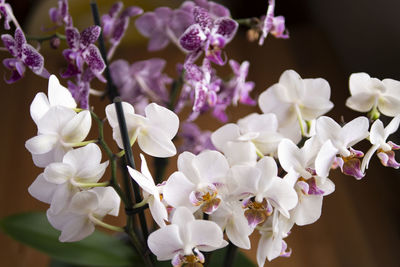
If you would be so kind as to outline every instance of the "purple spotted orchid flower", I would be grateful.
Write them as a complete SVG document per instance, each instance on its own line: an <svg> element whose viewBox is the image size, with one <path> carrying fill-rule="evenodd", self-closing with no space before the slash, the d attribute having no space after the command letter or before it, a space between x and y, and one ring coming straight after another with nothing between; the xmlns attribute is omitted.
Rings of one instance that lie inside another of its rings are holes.
<svg viewBox="0 0 400 267"><path fill-rule="evenodd" d="M189 9L183 8L173 10L167 7L160 7L151 12L147 12L135 21L135 24L140 33L150 39L148 46L148 51L155 51L160 50L166 47L169 43L171 41L177 45L179 36L193 23L193 18L191 13Z"/></svg>
<svg viewBox="0 0 400 267"><path fill-rule="evenodd" d="M245 61L241 64L240 64L234 60L230 60L229 63L233 71L234 76L227 82L222 83L218 97L217 102L213 109L213 116L220 120L222 122L228 122L228 117L226 114L226 108L232 104L236 106L239 102L243 104L250 105L254 105L257 103L248 94L253 90L254 86L254 82L251 81L245 82L248 73L249 63L248 61Z"/></svg>
<svg viewBox="0 0 400 267"><path fill-rule="evenodd" d="M8 34L0 35L4 45L13 57L14 58L7 58L3 60L4 66L12 71L12 76L5 82L10 83L15 82L22 78L24 74L27 67L33 71L36 74L45 78L49 78L50 74L44 67L44 59L42 55L33 47L27 43L25 36L23 32L19 27L15 31L14 37Z"/></svg>
<svg viewBox="0 0 400 267"><path fill-rule="evenodd" d="M226 61L222 60L222 50L226 44L230 42L236 33L238 26L237 22L227 17L225 17L214 19L212 17L206 9L196 6L193 10L193 14L195 23L188 28L179 39L179 43L184 50L188 52L187 62L193 63L201 54L204 50L207 59L219 65L223 65Z"/></svg>
<svg viewBox="0 0 400 267"><path fill-rule="evenodd" d="M83 72L84 63L86 63L95 76L101 81L105 82L104 78L101 74L105 68L105 64L102 58L99 49L93 44L98 38L102 29L98 26L91 26L83 30L80 34L77 28L73 27L67 27L65 31L67 42L70 48L63 51L63 55L69 62L67 69L62 75L65 78L74 77L79 74Z"/></svg>
<svg viewBox="0 0 400 267"><path fill-rule="evenodd" d="M214 2L206 0L195 0L194 2L194 4L209 11L209 13L212 17L216 18L221 17L230 17L230 13L229 9L224 6ZM190 4L189 3L193 3L188 1L188 4L189 6Z"/></svg>
<svg viewBox="0 0 400 267"><path fill-rule="evenodd" d="M157 58L136 62L131 65L126 60L118 60L113 62L110 66L111 74L116 85L123 100L135 105L136 112L143 113L146 106L149 102L155 102L161 105L165 105L168 101L168 94L166 86L172 82L171 78L162 72L165 66L166 62L165 60Z"/></svg>
<svg viewBox="0 0 400 267"><path fill-rule="evenodd" d="M83 74L78 74L76 77L76 82L74 83L70 81L68 81L68 88L72 95L76 101L76 102L80 103L80 108L84 109L88 109L89 107L89 102L90 82L96 77L90 69L86 69Z"/></svg>
<svg viewBox="0 0 400 267"><path fill-rule="evenodd" d="M136 20L135 24L140 33L150 39L148 46L148 51L156 51L164 48L171 42L180 47L179 42L179 38L185 31L188 27L195 23L193 11L196 6L200 6L209 12L210 16L214 19L221 17L230 17L230 13L228 9L222 5L206 0L198 0L194 1L186 1L177 9L173 10L167 7L161 7L154 10L154 12L147 12Z"/></svg>
<svg viewBox="0 0 400 267"><path fill-rule="evenodd" d="M221 83L220 90L217 96L217 101L213 107L212 115L222 122L228 122L228 117L226 111L227 107L231 105L236 105L240 103L248 105L254 105L257 103L248 94L253 90L254 86L254 82L250 81L245 82L248 72L249 62L245 61L241 64L240 64L234 60L230 60L229 63L233 71L233 77L229 81Z"/></svg>
<svg viewBox="0 0 400 267"><path fill-rule="evenodd" d="M184 65L185 71L185 84L182 95L182 101L190 98L194 102L193 104L192 113L188 119L188 121L192 121L197 118L200 113L204 112L213 107L217 104L217 93L219 92L222 81L216 76L214 71L211 66L211 62L206 58L204 58L202 66L200 67L192 63L188 63ZM178 110L182 105L183 104L178 104Z"/></svg>
<svg viewBox="0 0 400 267"><path fill-rule="evenodd" d="M105 38L107 38L111 44L111 47L108 52L107 58L110 59L112 56L116 48L119 44L125 33L128 27L130 19L135 16L142 14L143 10L140 8L135 6L131 6L122 11L123 6L123 2L116 2L111 8L107 14L103 15L101 19L102 21L103 34Z"/></svg>
<svg viewBox="0 0 400 267"><path fill-rule="evenodd" d="M246 82L246 78L248 74L249 66L250 65L248 61L245 61L240 64L234 60L229 60L229 65L231 66L234 76L225 84L226 90L231 92L232 96L232 104L236 106L238 102L249 105L255 105L256 101L251 98L249 94L253 89L255 85L251 80Z"/></svg>
<svg viewBox="0 0 400 267"><path fill-rule="evenodd" d="M50 18L54 24L55 23L58 26L62 26L64 25L68 27L72 27L72 18L69 13L69 11L68 0L59 0L58 3L58 7L54 7L49 10L49 14Z"/></svg>
<svg viewBox="0 0 400 267"><path fill-rule="evenodd" d="M261 25L261 30L262 34L259 40L259 45L263 45L265 39L269 33L273 35L277 38L280 38L285 39L289 38L289 34L286 28L285 27L285 18L282 16L276 16L276 18L274 14L275 4L275 0L269 0L269 3L266 15L260 19L262 20L260 27Z"/></svg>

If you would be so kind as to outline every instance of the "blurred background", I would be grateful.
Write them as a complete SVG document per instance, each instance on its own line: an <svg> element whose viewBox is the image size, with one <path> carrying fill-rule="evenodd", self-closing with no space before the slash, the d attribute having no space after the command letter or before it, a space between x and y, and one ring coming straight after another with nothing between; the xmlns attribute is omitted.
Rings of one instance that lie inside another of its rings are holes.
<svg viewBox="0 0 400 267"><path fill-rule="evenodd" d="M278 81L280 74L287 69L294 69L304 78L322 77L329 81L335 108L328 114L338 121L342 116L346 122L362 114L346 109L344 104L348 95L348 76L355 72L368 72L372 77L400 79L399 65L400 61L400 25L399 20L400 0L374 0L305 0L301 1L277 0L275 14L285 16L290 35L290 40L279 40L269 35L263 47L247 41L245 30L240 30L226 49L228 57L238 61L249 60L250 66L249 79L257 84L251 96L256 97L267 88ZM265 266L315 267L364 266L400 266L400 261L397 254L400 247L400 171L382 167L374 157L366 177L360 181L333 171L331 178L336 185L336 191L324 199L322 216L316 223L302 227L294 227L291 234L286 240L293 252L291 258L278 258ZM0 80L0 96L3 112L0 117L1 128L0 191L0 218L23 211L44 210L48 207L33 198L27 193L27 188L41 171L34 166L29 153L24 147L24 142L37 132L29 114L29 105L38 91L47 91L47 81L27 71L24 79L10 86ZM147 39L141 37L131 22L125 38L113 59L123 58L131 62L152 57L162 57L168 60L166 71L171 77L176 77L175 64L183 61L184 57L179 50L171 45L159 52L151 53L146 51ZM17 18L27 34L44 35L39 28L52 25L47 14L50 7L57 5L57 1L40 1L16 0L10 2ZM12 240L0 232L0 266L47 266L49 260L47 256ZM244 18L264 15L267 8L267 0L216 1L230 7L233 18ZM69 5L75 24L80 30L92 24L89 1L71 0ZM60 51L50 49L48 43L43 43L41 52L47 60L44 65L51 72L58 75L66 65ZM160 5L178 7L182 1L172 0L155 1L151 0L125 1L125 5L138 5L149 11ZM260 112L257 107L240 106L227 110L232 122L251 112ZM204 115L196 121L204 129L216 130L222 124L214 119ZM109 102L96 99L91 102L99 115L104 116L103 107ZM102 13L106 12L114 1L98 1ZM177 168L173 158L167 172L171 173ZM123 225L125 219L121 217L110 221L116 224ZM256 250L244 252L254 259ZM4 68L0 69L1 76L10 75ZM398 132L391 139L400 144ZM1 52L1 59L8 57L8 53ZM367 144L359 147L364 151L369 148ZM101 90L105 87L100 84L97 89ZM256 247L256 236L252 244Z"/></svg>

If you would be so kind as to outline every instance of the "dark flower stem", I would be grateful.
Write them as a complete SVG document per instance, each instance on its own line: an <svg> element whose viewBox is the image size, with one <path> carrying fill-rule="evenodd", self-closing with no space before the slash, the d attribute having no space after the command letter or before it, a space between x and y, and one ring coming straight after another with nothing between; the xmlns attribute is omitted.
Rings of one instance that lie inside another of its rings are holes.
<svg viewBox="0 0 400 267"><path fill-rule="evenodd" d="M99 49L106 66L105 70L105 74L107 82L107 93L109 100L115 103L115 104L118 121L120 127L121 135L125 152L125 166L127 165L135 169L135 164L131 148L129 136L123 111L123 108L119 94L113 82L110 72L107 59L107 53L102 34L101 32L98 39ZM128 219L127 224L127 231L130 236L134 236L136 238L133 227L133 204L130 187L132 188L135 196L135 201L138 203L142 201L140 193L139 187L136 183L132 183L132 181L125 170L123 170L124 183L126 187L125 193L128 200L125 208ZM142 255L147 266L153 266L149 255L147 246L148 230L143 209L138 213L144 239L143 246L144 250ZM95 24L101 27L99 13L97 4L95 0L91 0L91 3L90 3Z"/></svg>
<svg viewBox="0 0 400 267"><path fill-rule="evenodd" d="M222 266L227 267L232 267L233 265L234 260L236 255L237 249L237 245L236 247L233 243L229 242L229 243L226 254L225 253L224 265Z"/></svg>

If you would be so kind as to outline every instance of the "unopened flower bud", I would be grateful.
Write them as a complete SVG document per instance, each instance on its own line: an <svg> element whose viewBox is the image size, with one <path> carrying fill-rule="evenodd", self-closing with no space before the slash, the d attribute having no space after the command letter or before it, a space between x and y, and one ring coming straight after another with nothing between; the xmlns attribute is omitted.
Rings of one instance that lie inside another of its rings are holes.
<svg viewBox="0 0 400 267"><path fill-rule="evenodd" d="M259 32L256 29L252 28L253 29L249 29L246 34L247 38L248 41L253 42L257 40L258 40L259 36Z"/></svg>
<svg viewBox="0 0 400 267"><path fill-rule="evenodd" d="M57 49L60 45L61 42L59 38L57 37L55 37L51 39L50 42L50 47L54 49Z"/></svg>

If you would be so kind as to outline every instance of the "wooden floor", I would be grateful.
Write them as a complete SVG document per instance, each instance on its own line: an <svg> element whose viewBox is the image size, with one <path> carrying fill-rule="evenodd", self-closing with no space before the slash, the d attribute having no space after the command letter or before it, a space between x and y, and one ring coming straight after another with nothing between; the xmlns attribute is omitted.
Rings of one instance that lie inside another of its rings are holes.
<svg viewBox="0 0 400 267"><path fill-rule="evenodd" d="M312 225L294 228L287 242L293 252L291 258L279 258L265 266L316 267L369 267L378 266L393 267L400 266L400 261L397 253L400 247L400 172L381 167L377 160L373 160L367 175L361 182L334 171L331 179L336 183L336 191L325 199L321 219ZM310 27L291 29L291 39L287 41L268 38L264 47L260 48L254 44L247 43L241 38L236 39L227 50L228 56L240 61L246 59L251 62L249 78L257 83L255 96L277 81L284 70L293 68L304 77L323 77L329 81L332 89L332 97L336 108L329 114L338 120L342 114L347 121L359 115L344 108L344 102L348 94L347 80L349 75L342 70L329 45L321 33ZM35 134L36 130L29 114L29 105L36 93L40 91L47 91L47 82L28 72L26 78L14 85L10 85L0 82L1 111L0 122L1 127L0 136L1 147L0 170L0 217L24 211L43 210L48 208L29 196L27 188L41 171L33 165L30 154L24 147L24 142ZM48 262L47 256L14 241L0 233L0 266L11 267L45 266ZM126 48L117 53L117 57L124 57L130 62L148 57L142 44L130 49ZM163 52L149 55L169 58L168 73L174 75L174 62L184 59L175 48L169 48ZM237 109L229 109L230 116L235 120L251 112L259 112L257 108L241 107ZM221 125L216 122L210 122L209 118L201 118L198 123L204 128L215 129ZM46 62L46 66L58 73L63 61ZM254 259L256 251L253 249L247 253ZM96 105L105 106L106 102L94 101ZM104 114L101 107L95 106L98 113ZM44 53L51 56L56 55L52 50ZM123 216L118 222L123 226ZM171 165L169 172L173 171L175 167ZM238 36L244 36L244 32L239 32ZM257 245L255 237L253 248Z"/></svg>

